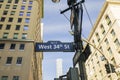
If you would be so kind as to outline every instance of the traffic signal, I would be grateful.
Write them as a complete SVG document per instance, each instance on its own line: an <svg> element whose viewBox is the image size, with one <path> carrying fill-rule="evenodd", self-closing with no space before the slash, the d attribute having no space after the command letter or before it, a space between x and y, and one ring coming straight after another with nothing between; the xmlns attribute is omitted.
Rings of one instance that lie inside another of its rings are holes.
<svg viewBox="0 0 120 80"><path fill-rule="evenodd" d="M67 74L67 80L79 80L78 69L79 68L70 68Z"/></svg>
<svg viewBox="0 0 120 80"><path fill-rule="evenodd" d="M109 75L109 73L114 73L115 72L115 68L113 64L107 63L108 64L105 64L106 71Z"/></svg>
<svg viewBox="0 0 120 80"><path fill-rule="evenodd" d="M109 75L110 71L111 73L110 69L109 64L105 64L106 71Z"/></svg>
<svg viewBox="0 0 120 80"><path fill-rule="evenodd" d="M91 50L89 44L87 44L85 48L80 57L82 60L86 61L90 55L91 54Z"/></svg>

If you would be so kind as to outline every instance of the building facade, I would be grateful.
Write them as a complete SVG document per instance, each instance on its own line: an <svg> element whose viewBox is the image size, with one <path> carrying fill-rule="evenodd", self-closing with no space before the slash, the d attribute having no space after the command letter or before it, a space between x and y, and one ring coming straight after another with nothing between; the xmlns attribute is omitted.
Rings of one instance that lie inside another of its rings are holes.
<svg viewBox="0 0 120 80"><path fill-rule="evenodd" d="M89 42L95 46L90 46L91 48L91 54L87 60L85 64L86 68L86 71L88 80L120 80L120 48L120 1L118 0L106 0L106 1L103 6L101 11L95 24L88 39ZM108 65L108 67L107 68L106 64L111 64L113 66Z"/></svg>
<svg viewBox="0 0 120 80"><path fill-rule="evenodd" d="M0 80L42 80L42 61L43 57L42 53L34 51L34 46L36 42L42 42L41 31L42 30L41 19L43 16L43 0L0 0Z"/></svg>
<svg viewBox="0 0 120 80"><path fill-rule="evenodd" d="M56 60L56 78L60 78L58 77L63 75L62 68L62 58L61 60L60 58Z"/></svg>

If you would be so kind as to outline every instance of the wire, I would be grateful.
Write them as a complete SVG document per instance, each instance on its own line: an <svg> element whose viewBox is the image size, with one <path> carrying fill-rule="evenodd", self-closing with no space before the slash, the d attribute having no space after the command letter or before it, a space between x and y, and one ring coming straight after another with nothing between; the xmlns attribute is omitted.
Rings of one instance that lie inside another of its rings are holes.
<svg viewBox="0 0 120 80"><path fill-rule="evenodd" d="M88 12L86 5L83 3L83 5L87 14L89 20L91 25L91 27L93 27L93 23ZM63 12L64 17L70 22L70 20ZM87 39L83 34L82 35L83 37ZM59 11L61 11L60 8Z"/></svg>
<svg viewBox="0 0 120 80"><path fill-rule="evenodd" d="M93 27L93 23L88 12L86 5L83 3L83 5L87 14L89 20L92 27ZM63 12L64 17L70 22L70 20ZM59 11L61 11L60 8Z"/></svg>
<svg viewBox="0 0 120 80"><path fill-rule="evenodd" d="M87 39L83 33L82 36L82 37L86 39Z"/></svg>
<svg viewBox="0 0 120 80"><path fill-rule="evenodd" d="M85 4L83 2L83 5L87 14L89 20L92 27L93 27L93 23L91 19L87 9Z"/></svg>
<svg viewBox="0 0 120 80"><path fill-rule="evenodd" d="M64 17L70 22L70 20L63 12ZM61 12L60 8L59 11Z"/></svg>

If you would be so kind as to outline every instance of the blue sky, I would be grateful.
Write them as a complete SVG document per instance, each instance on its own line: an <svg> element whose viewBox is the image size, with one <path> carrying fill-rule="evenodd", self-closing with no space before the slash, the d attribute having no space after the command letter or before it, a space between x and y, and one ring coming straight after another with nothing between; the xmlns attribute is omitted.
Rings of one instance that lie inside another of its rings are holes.
<svg viewBox="0 0 120 80"><path fill-rule="evenodd" d="M68 20L66 19L64 15L60 14L60 11L58 10L63 10L67 8L68 7L66 1L68 0L61 0L61 2L56 4L52 3L51 0L44 0L44 17L42 21L44 24L43 28L44 30L43 37L43 41L46 42L51 40L54 41L69 42L73 42L73 36L68 32L72 29L70 29L70 24ZM54 80L54 79L56 76L56 59L58 58L62 58L63 60L63 74L66 74L67 70L68 72L69 67L71 67L73 66L72 61L74 54L73 52L44 52L43 55L44 55L43 62L43 80ZM96 19L105 0L86 0L85 4L87 8L89 14L94 25ZM82 34L86 37L88 36L90 32L92 27L89 20L87 14L86 16L86 12L84 8L84 12L83 27ZM69 18L70 14L70 11L69 11L64 14Z"/></svg>

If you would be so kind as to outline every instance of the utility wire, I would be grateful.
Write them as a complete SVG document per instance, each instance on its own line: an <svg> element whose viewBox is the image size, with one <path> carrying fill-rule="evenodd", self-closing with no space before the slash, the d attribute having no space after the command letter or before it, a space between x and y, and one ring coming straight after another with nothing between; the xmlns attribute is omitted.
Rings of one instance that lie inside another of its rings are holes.
<svg viewBox="0 0 120 80"><path fill-rule="evenodd" d="M64 17L70 22L70 20L63 12ZM61 12L60 8L59 11Z"/></svg>
<svg viewBox="0 0 120 80"><path fill-rule="evenodd" d="M93 27L93 24L92 19L91 19L86 6L83 2L83 5L87 14L89 20L92 27ZM64 17L70 22L70 20L63 12ZM59 11L61 12L60 8Z"/></svg>
<svg viewBox="0 0 120 80"><path fill-rule="evenodd" d="M87 14L89 20L91 25L92 28L93 26L93 24L92 19L91 19L86 6L83 2L83 5ZM70 22L70 20L63 12L64 17ZM87 39L83 34L82 35L83 37ZM61 12L60 8L59 11Z"/></svg>
<svg viewBox="0 0 120 80"><path fill-rule="evenodd" d="M83 5L87 14L89 20L92 27L93 27L93 23L91 19L87 9L85 4L83 2Z"/></svg>

